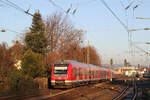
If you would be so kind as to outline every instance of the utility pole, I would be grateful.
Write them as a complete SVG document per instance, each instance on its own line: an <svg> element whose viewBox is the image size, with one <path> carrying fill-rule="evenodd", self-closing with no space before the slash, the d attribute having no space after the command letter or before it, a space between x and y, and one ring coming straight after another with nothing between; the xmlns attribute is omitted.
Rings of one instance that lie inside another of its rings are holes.
<svg viewBox="0 0 150 100"><path fill-rule="evenodd" d="M110 62L110 70L112 67L113 63L113 59L111 57Z"/></svg>
<svg viewBox="0 0 150 100"><path fill-rule="evenodd" d="M90 48L89 41L88 39L88 43L87 52L87 64L91 63L90 62Z"/></svg>
<svg viewBox="0 0 150 100"><path fill-rule="evenodd" d="M112 58L110 59L110 68L109 68L111 70L112 69L112 65L113 65L113 59ZM110 81L112 81L112 73L110 73ZM110 71L111 72L111 71Z"/></svg>

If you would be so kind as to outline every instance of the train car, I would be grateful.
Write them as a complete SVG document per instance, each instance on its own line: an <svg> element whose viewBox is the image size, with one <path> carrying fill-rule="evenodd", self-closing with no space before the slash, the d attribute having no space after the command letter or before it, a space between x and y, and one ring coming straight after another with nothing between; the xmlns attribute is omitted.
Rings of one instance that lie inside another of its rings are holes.
<svg viewBox="0 0 150 100"><path fill-rule="evenodd" d="M60 60L62 61L57 61L55 62L57 63L53 64L51 74L51 84L52 86L57 88L57 87L59 88L74 87L78 85L82 85L90 83L99 82L101 80L107 80L113 78L111 77L115 77L113 71L105 68L101 68L101 67L89 64L86 64L71 60Z"/></svg>

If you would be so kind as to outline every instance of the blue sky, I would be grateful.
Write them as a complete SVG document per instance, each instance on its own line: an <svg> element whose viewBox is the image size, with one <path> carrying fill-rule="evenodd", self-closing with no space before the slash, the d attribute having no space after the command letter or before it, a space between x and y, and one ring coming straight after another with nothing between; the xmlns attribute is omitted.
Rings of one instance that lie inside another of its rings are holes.
<svg viewBox="0 0 150 100"><path fill-rule="evenodd" d="M103 61L103 63L109 63L109 59L112 58L114 59L114 63L118 63L123 62L123 59L126 58L132 63L136 64L137 63L143 63L150 64L150 62L148 62L149 57L145 56L144 53L140 52L138 54L134 53L130 54L126 52L130 50L138 51L140 51L133 47L129 47L128 42L128 36L127 32L124 28L119 22L110 12L100 1L101 0L52 0L61 7L58 7L54 6L49 0L9 0L12 2L16 4L20 7L26 10L31 6L30 13L34 14L33 13L39 9L42 16L44 20L47 16L53 14L51 13L67 10L70 6L72 3L72 11L77 8L77 13L76 11L75 15L69 14L69 16L73 24L78 28L80 28L87 31L85 38L86 41L89 40L91 45L94 45L95 47L102 57ZM124 23L127 25L128 22L128 27L131 29L136 29L141 28L150 27L150 20L139 20L135 18L138 17L144 17L149 18L150 16L149 10L150 8L150 1L148 0L105 0L105 1L109 6L122 21ZM7 29L13 30L18 32L20 33L16 33L8 31L4 33L0 32L0 43L5 42L7 42L11 47L12 43L12 40L16 39L19 34L23 32L29 28L32 22L32 17L24 13L4 4L0 1L0 29L4 28ZM142 42L146 42L150 41L150 36L149 31L136 31L136 32L129 33L132 34L132 41ZM136 44L146 50L150 50L149 45L140 44ZM129 9L125 11L125 7L132 1L133 1L133 3ZM133 11L133 7L138 4L140 5Z"/></svg>

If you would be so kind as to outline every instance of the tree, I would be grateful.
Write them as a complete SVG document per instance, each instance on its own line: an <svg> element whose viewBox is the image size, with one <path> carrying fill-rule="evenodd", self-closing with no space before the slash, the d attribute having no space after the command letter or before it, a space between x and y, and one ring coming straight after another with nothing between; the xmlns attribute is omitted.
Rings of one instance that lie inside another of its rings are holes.
<svg viewBox="0 0 150 100"><path fill-rule="evenodd" d="M89 54L90 58L89 61L90 59L90 64L99 65L97 66L101 65L100 59L100 55L99 57L97 50L92 46L89 47L89 52L90 56ZM87 48L88 48L88 47L87 46Z"/></svg>
<svg viewBox="0 0 150 100"><path fill-rule="evenodd" d="M67 16L65 16L61 13L55 13L52 15L47 17L47 19L45 21L45 27L46 36L48 39L49 46L47 47L49 47L49 51L52 52L59 52L64 50L58 50L63 48L60 46L62 46L66 49L68 49L70 45L71 44L76 43L80 44L83 38L84 31L79 29L76 29L73 25L69 20Z"/></svg>
<svg viewBox="0 0 150 100"><path fill-rule="evenodd" d="M70 44L70 45L66 52L64 52L64 59L71 60L75 60L81 62L82 60L80 59L82 59L81 55L82 57L81 47L79 45L75 44Z"/></svg>
<svg viewBox="0 0 150 100"><path fill-rule="evenodd" d="M40 77L44 76L46 74L45 71L45 67L44 67L42 62L43 60L43 56L40 54L34 52L30 49L26 51L23 56L21 66L22 64L22 70L23 74L33 77L33 78Z"/></svg>
<svg viewBox="0 0 150 100"><path fill-rule="evenodd" d="M45 28L42 20L41 15L39 12L39 11L35 13L33 17L32 24L30 28L30 32L26 33L25 38L25 50L31 49L33 52L42 54L43 56L47 51L48 42L47 39L44 34L45 34Z"/></svg>
<svg viewBox="0 0 150 100"><path fill-rule="evenodd" d="M6 43L2 43L1 45L0 43L0 78L1 84L0 89L1 87L4 88L9 84L7 84L8 82L7 81L9 80L7 80L10 74L13 70L15 67L14 68L15 61L12 55L12 53L10 49L9 50Z"/></svg>
<svg viewBox="0 0 150 100"><path fill-rule="evenodd" d="M15 42L15 43L10 49L12 53L12 55L15 59L16 60L21 60L21 58L23 54L23 45L18 41Z"/></svg>
<svg viewBox="0 0 150 100"><path fill-rule="evenodd" d="M53 64L58 60L60 60L59 55L59 54L54 52L50 52L46 54L44 58L43 63L45 67L47 72L47 76L50 76L51 75L51 71L52 65Z"/></svg>

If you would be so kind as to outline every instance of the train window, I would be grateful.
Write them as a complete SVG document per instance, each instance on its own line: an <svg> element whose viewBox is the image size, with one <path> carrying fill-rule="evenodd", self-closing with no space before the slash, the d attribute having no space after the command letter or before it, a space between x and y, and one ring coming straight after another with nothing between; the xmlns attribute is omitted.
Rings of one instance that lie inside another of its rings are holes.
<svg viewBox="0 0 150 100"><path fill-rule="evenodd" d="M94 71L92 71L92 76L94 76Z"/></svg>
<svg viewBox="0 0 150 100"><path fill-rule="evenodd" d="M84 76L84 74L85 70L83 68L82 70L82 76Z"/></svg>
<svg viewBox="0 0 150 100"><path fill-rule="evenodd" d="M87 68L86 73L87 77L88 76L88 72L89 73Z"/></svg>
<svg viewBox="0 0 150 100"><path fill-rule="evenodd" d="M83 74L85 77L86 73L86 69L83 69Z"/></svg>
<svg viewBox="0 0 150 100"><path fill-rule="evenodd" d="M92 71L92 75L94 76L94 71Z"/></svg>
<svg viewBox="0 0 150 100"><path fill-rule="evenodd" d="M89 70L87 68L86 73L87 77L89 74Z"/></svg>
<svg viewBox="0 0 150 100"><path fill-rule="evenodd" d="M82 69L80 69L80 76L82 76Z"/></svg>
<svg viewBox="0 0 150 100"><path fill-rule="evenodd" d="M78 68L76 68L76 76L78 76Z"/></svg>
<svg viewBox="0 0 150 100"><path fill-rule="evenodd" d="M77 75L76 68L74 68L74 71L76 77Z"/></svg>
<svg viewBox="0 0 150 100"><path fill-rule="evenodd" d="M80 77L80 69L78 69L78 74Z"/></svg>
<svg viewBox="0 0 150 100"><path fill-rule="evenodd" d="M96 71L96 75L98 78L98 71Z"/></svg>
<svg viewBox="0 0 150 100"><path fill-rule="evenodd" d="M81 68L80 70L80 76L84 75L83 74L83 70Z"/></svg>
<svg viewBox="0 0 150 100"><path fill-rule="evenodd" d="M67 74L68 64L55 64L54 67L54 74Z"/></svg>

